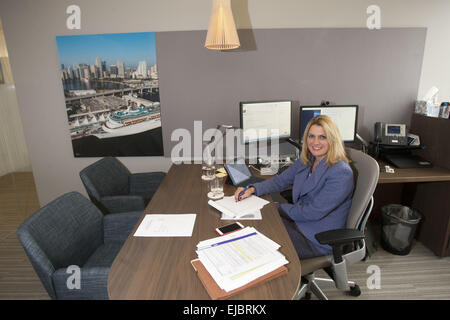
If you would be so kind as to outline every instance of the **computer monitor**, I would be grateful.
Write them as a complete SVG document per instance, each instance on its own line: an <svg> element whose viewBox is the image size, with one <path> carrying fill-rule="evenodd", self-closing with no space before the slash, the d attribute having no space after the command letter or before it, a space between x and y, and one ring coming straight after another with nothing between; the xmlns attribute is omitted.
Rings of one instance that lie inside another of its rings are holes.
<svg viewBox="0 0 450 320"><path fill-rule="evenodd" d="M305 129L309 121L314 117L320 115L326 115L330 117L337 125L341 135L343 142L353 142L355 141L357 126L358 105L340 105L338 106L302 106L300 109L300 141L302 141Z"/></svg>
<svg viewBox="0 0 450 320"><path fill-rule="evenodd" d="M277 139L286 139L291 137L291 101L283 100L278 100L276 101L266 101L240 102L240 127L242 130L242 142L247 143L266 140Z"/></svg>

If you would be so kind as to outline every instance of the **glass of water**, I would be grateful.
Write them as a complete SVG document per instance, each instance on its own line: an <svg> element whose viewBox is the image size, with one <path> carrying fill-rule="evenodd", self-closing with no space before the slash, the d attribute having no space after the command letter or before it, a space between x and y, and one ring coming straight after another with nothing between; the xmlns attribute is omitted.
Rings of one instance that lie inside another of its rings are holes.
<svg viewBox="0 0 450 320"><path fill-rule="evenodd" d="M224 183L225 177L222 175L218 174L213 176L213 179L209 181L209 190L208 197L212 199L219 199L223 197L224 195L223 188L224 190Z"/></svg>
<svg viewBox="0 0 450 320"><path fill-rule="evenodd" d="M215 170L215 164L214 157L208 157L203 159L202 168L202 179L205 180L211 180L214 178Z"/></svg>

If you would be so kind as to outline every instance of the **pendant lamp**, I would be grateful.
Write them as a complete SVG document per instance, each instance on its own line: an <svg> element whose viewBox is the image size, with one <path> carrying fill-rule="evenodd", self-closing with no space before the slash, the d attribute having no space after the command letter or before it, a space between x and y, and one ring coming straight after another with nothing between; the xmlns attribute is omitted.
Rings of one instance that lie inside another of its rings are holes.
<svg viewBox="0 0 450 320"><path fill-rule="evenodd" d="M213 0L212 10L207 34L205 44L206 48L214 50L228 50L240 47L240 44L235 24L232 13L230 0Z"/></svg>

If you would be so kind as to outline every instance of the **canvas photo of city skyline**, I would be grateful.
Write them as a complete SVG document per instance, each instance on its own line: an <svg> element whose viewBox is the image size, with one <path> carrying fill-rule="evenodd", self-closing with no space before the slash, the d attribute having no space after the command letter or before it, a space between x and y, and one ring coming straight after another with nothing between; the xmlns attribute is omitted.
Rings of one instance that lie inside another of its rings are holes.
<svg viewBox="0 0 450 320"><path fill-rule="evenodd" d="M57 36L56 40L59 60L61 78L63 86L68 125L75 157L132 156L163 156L161 113L158 74L156 59L156 45L154 32L142 33L104 34Z"/></svg>

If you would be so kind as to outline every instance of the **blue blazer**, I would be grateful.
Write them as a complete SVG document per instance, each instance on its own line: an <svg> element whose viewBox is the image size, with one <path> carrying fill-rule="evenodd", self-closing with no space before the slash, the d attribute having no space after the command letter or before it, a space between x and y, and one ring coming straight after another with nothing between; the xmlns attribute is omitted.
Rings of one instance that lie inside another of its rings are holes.
<svg viewBox="0 0 450 320"><path fill-rule="evenodd" d="M351 205L354 181L352 168L345 162L341 161L331 166L327 166L325 158L319 163L312 174L308 176L315 158L312 158L311 165L305 166L299 159L282 173L272 178L262 182L254 184L255 190L257 196L269 193L280 192L293 185L293 204L281 204L282 209L296 224L298 228L308 240L309 240L324 254L328 254L332 252L332 248L328 245L322 245L315 239L314 235L324 231L341 228L345 228L347 216Z"/></svg>

